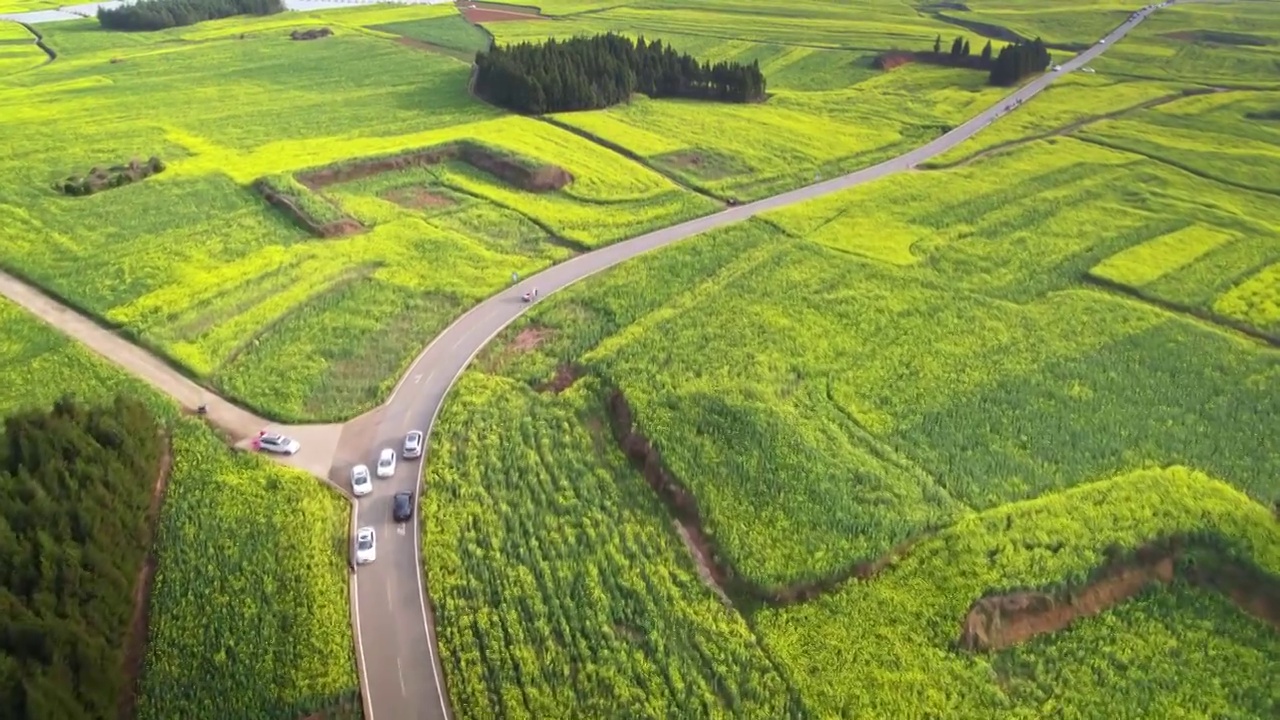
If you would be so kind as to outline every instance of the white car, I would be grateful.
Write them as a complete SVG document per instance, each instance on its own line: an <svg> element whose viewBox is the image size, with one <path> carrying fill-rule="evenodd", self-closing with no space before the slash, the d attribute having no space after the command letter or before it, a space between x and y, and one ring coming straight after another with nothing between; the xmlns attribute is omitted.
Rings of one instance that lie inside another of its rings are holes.
<svg viewBox="0 0 1280 720"><path fill-rule="evenodd" d="M387 448L382 450L377 463L376 473L379 478L388 478L394 476L396 465L396 453L392 448Z"/></svg>
<svg viewBox="0 0 1280 720"><path fill-rule="evenodd" d="M298 441L276 433L269 433L263 430L253 442L253 448L263 451L289 455L295 454L300 448Z"/></svg>
<svg viewBox="0 0 1280 720"><path fill-rule="evenodd" d="M1099 44L1104 44L1106 43L1106 39L1104 38L1103 38L1099 40Z"/></svg>
<svg viewBox="0 0 1280 720"><path fill-rule="evenodd" d="M369 470L366 465L360 464L353 467L351 471L351 482L353 494L358 497L366 495L373 491L373 486Z"/></svg>
<svg viewBox="0 0 1280 720"><path fill-rule="evenodd" d="M376 539L374 527L364 527L357 530L356 549L357 564L366 564L374 562L376 558Z"/></svg>
<svg viewBox="0 0 1280 720"><path fill-rule="evenodd" d="M408 433L405 439L403 450L403 457L407 459L417 458L422 455L425 434L417 429Z"/></svg>

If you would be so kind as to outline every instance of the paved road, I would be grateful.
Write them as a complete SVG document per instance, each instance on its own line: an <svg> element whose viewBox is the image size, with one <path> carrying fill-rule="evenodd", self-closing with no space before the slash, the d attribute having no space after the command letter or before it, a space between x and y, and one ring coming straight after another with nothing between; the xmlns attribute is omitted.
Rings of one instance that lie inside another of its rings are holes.
<svg viewBox="0 0 1280 720"><path fill-rule="evenodd" d="M1150 13L1145 10L1105 37L1106 41L1061 64L1062 70L1046 74L1022 87L995 106L926 145L891 160L863 170L650 233L576 257L525 280L473 308L437 337L412 365L385 406L380 409L376 447L398 447L409 429L430 430L451 386L477 353L496 335L529 307L520 296L534 286L544 297L586 277L644 253L763 212L801 202L907 170L959 144L1008 111L1016 101L1029 99L1062 75L1089 63ZM360 524L377 527L381 539L377 564L359 570L359 634L365 651L366 690L374 720L442 720L449 717L434 640L432 613L422 589L418 520L406 535L396 535L390 519L390 497L395 489L418 489L419 467L401 468L394 481L360 504ZM376 448L369 448L368 457L376 456Z"/></svg>
<svg viewBox="0 0 1280 720"><path fill-rule="evenodd" d="M1063 75L1092 61L1153 11L1141 11L1097 44L1064 64L1061 70L1037 78L978 116L924 146L873 167L657 231L580 256L553 267L476 306L438 336L415 361L385 405L343 425L269 426L301 439L304 450L286 461L347 489L349 468L358 461L373 467L380 447L400 448L405 434L412 429L430 430L452 384L483 346L529 307L520 298L525 289L536 286L544 297L584 278L646 252L772 210L905 171L961 143ZM354 577L353 610L368 720L444 720L450 716L433 630L434 625L421 574L419 518L400 526L391 520L391 497L399 490L420 492L421 461L401 461L393 478L375 480L375 491L358 502L357 525L375 527L378 535L378 560L359 569ZM168 394L189 409L207 402L210 419L242 442L268 423L191 382L163 361L13 277L0 272L0 293Z"/></svg>

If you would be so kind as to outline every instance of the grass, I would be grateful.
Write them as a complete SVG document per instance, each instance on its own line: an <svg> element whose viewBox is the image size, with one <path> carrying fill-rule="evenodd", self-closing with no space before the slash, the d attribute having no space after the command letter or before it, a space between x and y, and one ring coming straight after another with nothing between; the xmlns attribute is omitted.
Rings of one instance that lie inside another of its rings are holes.
<svg viewBox="0 0 1280 720"><path fill-rule="evenodd" d="M32 69L45 63L48 57L40 48L35 45L34 38L25 28L15 22L0 21L0 78Z"/></svg>
<svg viewBox="0 0 1280 720"><path fill-rule="evenodd" d="M458 13L448 15L372 26L371 29L383 31L446 48L472 54L488 49L490 42L489 36L477 26L467 21Z"/></svg>

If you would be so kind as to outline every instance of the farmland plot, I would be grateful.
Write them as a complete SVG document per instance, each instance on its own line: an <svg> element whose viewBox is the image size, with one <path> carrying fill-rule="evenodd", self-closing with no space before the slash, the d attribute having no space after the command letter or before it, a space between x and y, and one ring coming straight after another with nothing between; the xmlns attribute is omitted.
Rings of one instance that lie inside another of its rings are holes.
<svg viewBox="0 0 1280 720"><path fill-rule="evenodd" d="M1107 547L1128 552L1154 539L1175 535L1208 538L1228 556L1280 578L1280 531L1265 509L1224 484L1178 468L1139 472L975 515L916 545L894 567L866 583L850 583L806 605L762 610L755 619L761 635L810 707L827 708L832 715L991 717L1039 717L1048 702L1061 712L1089 716L1119 704L1142 709L1153 717L1177 713L1265 718L1277 700L1266 669L1280 650L1280 636L1261 621L1243 613L1222 595L1179 585L1152 590L1135 603L1120 605L1100 617L1078 619L1072 629L991 655L957 652L954 648L972 603L986 594L1025 589L1078 588L1106 558Z"/></svg>
<svg viewBox="0 0 1280 720"><path fill-rule="evenodd" d="M347 502L312 479L253 456L232 453L203 425L179 417L177 407L154 391L5 300L0 302L0 418L22 407L48 405L65 393L92 404L117 393L140 399L170 428L174 461L154 545L159 567L150 605L149 646L138 702L140 718L206 717L216 708L222 717L296 717L351 696L357 685L346 594Z"/></svg>
<svg viewBox="0 0 1280 720"><path fill-rule="evenodd" d="M0 160L0 216L8 266L126 331L224 392L272 416L297 420L345 418L375 404L428 338L473 303L503 286L513 271L528 275L583 247L592 247L711 211L715 204L608 150L542 122L507 116L467 97L467 64L399 44L390 33L366 30L360 23L383 26L397 16L387 8L229 19L150 34L103 34L85 22L50 26L48 40L61 51L59 62L0 85L8 125L21 150ZM309 237L248 187L261 177L285 180L294 172L335 162L434 146L466 138L567 169L574 181L563 190L538 197L468 168L439 167L433 181L470 199L455 213L432 216L355 188L336 188L332 213L354 215L370 228L365 234L321 241ZM155 154L167 164L166 173L86 198L57 197L48 185L70 173ZM320 42L292 42L288 30L299 27L332 26L337 34ZM403 8L407 20L439 18L453 8ZM288 365L290 382L281 383L275 370Z"/></svg>

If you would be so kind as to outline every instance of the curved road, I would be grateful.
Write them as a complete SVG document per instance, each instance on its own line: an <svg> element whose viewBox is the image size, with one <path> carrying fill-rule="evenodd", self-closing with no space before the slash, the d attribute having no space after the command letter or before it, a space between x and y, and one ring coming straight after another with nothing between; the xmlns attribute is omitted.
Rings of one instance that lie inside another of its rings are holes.
<svg viewBox="0 0 1280 720"><path fill-rule="evenodd" d="M525 280L474 307L433 340L408 370L385 405L379 409L375 443L365 452L371 459L380 447L399 448L406 433L414 428L430 432L449 390L480 349L528 308L520 297L527 288L537 287L542 297L638 255L753 216L908 170L958 145L1012 109L1016 103L1033 97L1060 76L1083 66L1106 50L1154 10L1143 10L1106 36L1105 40L1010 94L996 105L926 145L866 169L653 232L576 257ZM390 517L390 496L397 490L420 490L420 468L417 463L398 471L394 483L386 483L360 502L359 523L379 529L379 561L358 571L358 632L365 673L365 691L371 720L443 720L449 716L440 663L435 653L434 623L422 580L419 523L416 513L411 532L399 536Z"/></svg>
<svg viewBox="0 0 1280 720"><path fill-rule="evenodd" d="M200 387L164 361L15 277L0 272L0 293L191 408L207 402L210 421L246 443L264 425L302 439L304 451L283 461L325 478L347 491L349 467L358 462L373 466L380 447L400 448L409 430L430 431L450 388L475 355L498 333L530 307L520 300L525 288L537 287L542 297L640 254L761 213L818 197L910 169L954 147L1048 86L1059 76L1086 65L1155 10L1141 10L1096 45L1010 94L996 105L926 145L879 165L650 233L579 256L555 266L475 306L434 339L410 367L385 405L342 425L276 426ZM434 624L423 582L417 502L421 487L422 461L400 461L392 479L374 479L375 491L358 501L357 524L377 529L378 560L352 574L352 607L367 720L445 720L450 716L433 629ZM415 518L408 526L391 521L391 499L397 490L415 492Z"/></svg>

